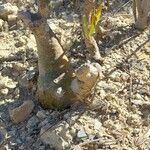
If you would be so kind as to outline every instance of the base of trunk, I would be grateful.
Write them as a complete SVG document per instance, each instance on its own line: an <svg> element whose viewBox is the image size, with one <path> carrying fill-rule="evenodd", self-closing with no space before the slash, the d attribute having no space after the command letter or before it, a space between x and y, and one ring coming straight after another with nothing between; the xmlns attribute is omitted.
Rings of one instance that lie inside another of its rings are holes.
<svg viewBox="0 0 150 150"><path fill-rule="evenodd" d="M50 73L44 76L39 76L38 83L38 95L39 101L44 108L57 109L61 110L69 106L75 102L80 101L86 104L87 99L91 94L94 89L97 82L99 78L101 69L100 65L97 63L88 63L84 64L76 70L75 75L75 77L70 76L64 73L58 75L53 72Z"/></svg>
<svg viewBox="0 0 150 150"><path fill-rule="evenodd" d="M44 108L59 109L65 108L73 103L73 98L75 98L75 96L73 92L71 90L70 85L72 78L68 76L63 73L63 74L58 75L53 72L52 73L48 73L47 75L40 77L42 76L39 76L38 83L38 97L39 101Z"/></svg>

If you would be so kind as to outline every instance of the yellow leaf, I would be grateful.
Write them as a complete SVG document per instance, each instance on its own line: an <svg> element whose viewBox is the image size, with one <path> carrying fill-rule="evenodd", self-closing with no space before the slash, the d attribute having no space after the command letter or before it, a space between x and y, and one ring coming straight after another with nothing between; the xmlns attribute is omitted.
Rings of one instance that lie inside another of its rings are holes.
<svg viewBox="0 0 150 150"><path fill-rule="evenodd" d="M97 23L99 22L101 17L102 5L100 4L99 3L98 7L93 10L91 14L91 21L89 25L89 36L92 36L95 32Z"/></svg>
<svg viewBox="0 0 150 150"><path fill-rule="evenodd" d="M96 20L96 24L100 21L102 10L102 5L100 3L99 5L96 9L96 14L95 12Z"/></svg>
<svg viewBox="0 0 150 150"><path fill-rule="evenodd" d="M98 4L98 6L92 10L91 11L90 16L89 14L88 18L85 16L82 17L83 27L84 33L86 37L86 38L90 38L95 32L97 23L100 21L102 9L102 5L100 4Z"/></svg>

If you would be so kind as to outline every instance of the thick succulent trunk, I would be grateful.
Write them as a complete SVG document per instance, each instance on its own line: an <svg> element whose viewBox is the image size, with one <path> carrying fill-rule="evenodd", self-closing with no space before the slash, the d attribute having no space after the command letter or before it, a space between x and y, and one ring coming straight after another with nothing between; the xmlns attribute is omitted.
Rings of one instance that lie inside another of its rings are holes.
<svg viewBox="0 0 150 150"><path fill-rule="evenodd" d="M148 18L149 20L148 16L150 12L150 0L133 0L133 12L135 20L136 27L139 29L143 29L142 30L146 28L149 24L148 22L149 22Z"/></svg>
<svg viewBox="0 0 150 150"><path fill-rule="evenodd" d="M60 109L66 107L72 103L76 100L82 100L86 98L91 92L91 90L94 86L98 78L99 74L98 70L99 70L98 66L94 64L86 64L82 66L77 70L76 75L73 75L72 69L71 69L69 61L67 57L64 53L63 49L56 36L50 28L47 22L48 12L48 0L40 0L39 3L39 12L35 14L28 12L19 12L18 16L23 20L26 25L30 28L34 35L36 40L38 52L38 65L39 69L38 86L38 97L40 102L45 108Z"/></svg>
<svg viewBox="0 0 150 150"><path fill-rule="evenodd" d="M68 58L64 54L63 50L56 37L48 25L47 22L41 22L36 31L32 33L34 33L37 44L38 54L39 58L38 60L39 72L38 87L38 91L39 99L43 106L46 107L54 107L52 108L60 107L64 107L64 105L68 105L70 101L71 97L72 95L73 97L73 92L71 92L70 83L72 79L71 73L70 70L69 62Z"/></svg>

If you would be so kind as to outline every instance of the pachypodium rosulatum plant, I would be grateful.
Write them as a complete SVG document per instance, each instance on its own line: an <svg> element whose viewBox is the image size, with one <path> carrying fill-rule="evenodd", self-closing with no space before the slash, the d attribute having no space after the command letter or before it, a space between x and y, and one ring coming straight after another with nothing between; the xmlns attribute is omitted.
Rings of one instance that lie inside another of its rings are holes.
<svg viewBox="0 0 150 150"><path fill-rule="evenodd" d="M59 40L48 24L47 20L49 17L49 0L39 0L38 5L38 12L34 13L30 12L29 10L25 11L20 11L17 16L24 21L25 25L29 27L35 37L37 46L38 54L38 67L39 71L38 82L38 97L39 101L42 105L45 108L58 109L62 109L79 100L80 101L85 102L87 98L91 95L93 89L99 78L101 69L99 63L86 63L81 66L76 70L74 71L71 66L68 58L65 53L65 51L59 42Z"/></svg>

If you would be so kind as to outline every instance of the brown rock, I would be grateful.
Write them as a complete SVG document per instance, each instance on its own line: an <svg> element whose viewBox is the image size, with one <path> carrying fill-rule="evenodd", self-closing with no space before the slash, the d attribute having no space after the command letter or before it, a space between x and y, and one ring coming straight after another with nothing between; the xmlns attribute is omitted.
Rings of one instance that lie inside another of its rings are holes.
<svg viewBox="0 0 150 150"><path fill-rule="evenodd" d="M28 117L32 111L34 107L34 103L32 101L28 100L29 101L26 101L20 106L14 109L9 111L11 119L14 123L19 123L23 121L27 118L28 118Z"/></svg>
<svg viewBox="0 0 150 150"><path fill-rule="evenodd" d="M23 64L18 62L14 64L13 65L14 70L20 72L18 73L22 73L22 70L23 72L26 68L27 67Z"/></svg>
<svg viewBox="0 0 150 150"><path fill-rule="evenodd" d="M12 15L8 15L8 24L11 26L15 24L16 24L17 20L17 15L11 14Z"/></svg>
<svg viewBox="0 0 150 150"><path fill-rule="evenodd" d="M0 5L0 18L7 19L8 19L8 15L14 14L15 16L17 14L18 8L17 6L14 6L9 3L4 4Z"/></svg>
<svg viewBox="0 0 150 150"><path fill-rule="evenodd" d="M72 140L72 137L69 132L69 126L66 122L62 122L58 124L57 124L54 126L50 128L49 127L48 125L45 129L41 128L40 137L41 139L44 143L52 145L52 146L58 150L62 150L69 146ZM50 129L47 130L47 128L48 128ZM46 128L46 131L43 130L45 130Z"/></svg>

